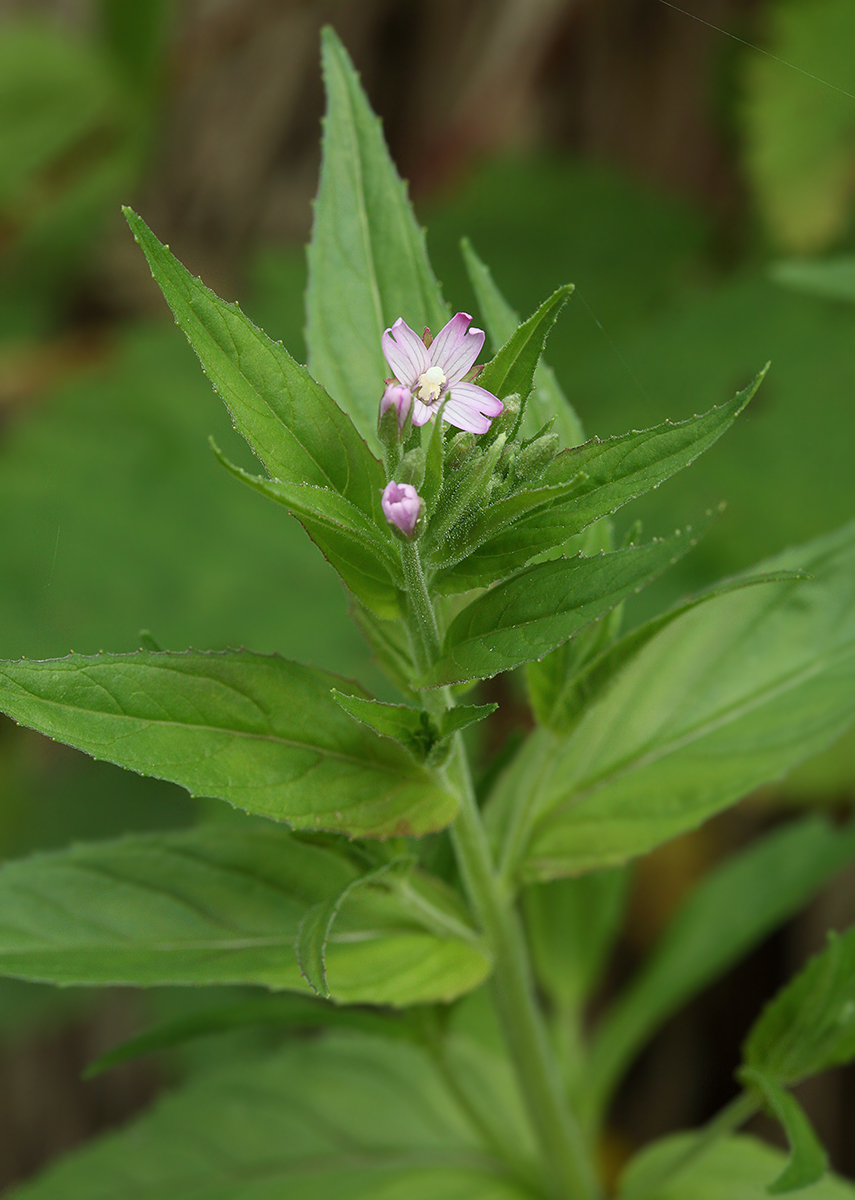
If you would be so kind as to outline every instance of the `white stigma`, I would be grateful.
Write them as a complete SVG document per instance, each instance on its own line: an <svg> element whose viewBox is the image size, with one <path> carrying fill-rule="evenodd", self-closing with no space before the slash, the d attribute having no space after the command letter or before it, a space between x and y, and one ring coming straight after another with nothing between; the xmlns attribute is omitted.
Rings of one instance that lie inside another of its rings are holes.
<svg viewBox="0 0 855 1200"><path fill-rule="evenodd" d="M424 403L429 404L435 402L439 397L443 386L448 378L439 366L432 366L424 373L419 376L417 398Z"/></svg>

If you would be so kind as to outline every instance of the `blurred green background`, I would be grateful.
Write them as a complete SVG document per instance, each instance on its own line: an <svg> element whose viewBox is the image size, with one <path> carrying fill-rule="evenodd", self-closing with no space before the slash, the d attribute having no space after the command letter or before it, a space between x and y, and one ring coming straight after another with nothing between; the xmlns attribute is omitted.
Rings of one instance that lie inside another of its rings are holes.
<svg viewBox="0 0 855 1200"><path fill-rule="evenodd" d="M247 646L321 664L381 687L334 575L297 525L221 472L208 447L209 434L244 464L249 457L163 304L117 211L131 201L186 264L301 357L303 243L309 234L322 100L317 54L319 26L331 20L352 52L428 229L431 257L455 309L474 305L457 246L467 234L522 315L567 279L577 286L547 352L591 436L687 417L728 398L770 358L773 372L737 427L695 466L619 517L619 529L641 516L647 534L664 534L724 500L728 508L696 551L635 604L628 619L855 516L855 285L853 211L855 153L855 7L850 0L696 0L684 14L655 0L340 0L324 4L303 0L0 0L0 658L135 649L143 628L164 648ZM86 1060L151 1014L186 1004L182 995L90 997L10 984L0 988L0 1188L147 1101L161 1077L146 1063L83 1086L75 1080ZM0 855L196 820L199 808L178 790L90 761L4 722L0 727ZM777 801L832 804L855 794L855 751L846 743L781 787ZM822 1129L842 1170L855 1171L844 1133L854 1091L850 1080Z"/></svg>

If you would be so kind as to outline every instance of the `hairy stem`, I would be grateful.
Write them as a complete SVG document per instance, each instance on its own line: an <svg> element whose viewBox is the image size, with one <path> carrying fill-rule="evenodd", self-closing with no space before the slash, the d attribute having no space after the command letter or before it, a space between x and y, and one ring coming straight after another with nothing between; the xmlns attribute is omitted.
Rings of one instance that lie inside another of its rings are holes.
<svg viewBox="0 0 855 1200"><path fill-rule="evenodd" d="M513 898L498 877L473 787L465 747L459 731L454 737L451 752L445 766L446 781L458 797L460 810L450 832L459 868L471 907L491 947L494 960L492 984L504 1037L549 1175L553 1200L594 1200L599 1190L579 1123L569 1109L549 1043L544 1019L536 999L527 948ZM402 561L408 590L410 631L414 655L421 671L436 661L440 646L439 628L415 543L402 545ZM433 709L453 707L454 700L448 688L424 693L425 702Z"/></svg>

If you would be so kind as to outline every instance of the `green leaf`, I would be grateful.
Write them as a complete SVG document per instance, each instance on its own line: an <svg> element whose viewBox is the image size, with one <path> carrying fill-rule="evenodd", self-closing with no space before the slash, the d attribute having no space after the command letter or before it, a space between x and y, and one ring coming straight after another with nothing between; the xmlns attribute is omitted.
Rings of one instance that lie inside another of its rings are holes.
<svg viewBox="0 0 855 1200"><path fill-rule="evenodd" d="M617 674L564 739L538 730L531 754L550 764L539 791L500 806L492 820L495 835L507 841L505 859L520 864L524 878L550 878L622 863L691 828L830 744L855 722L855 525L851 525L760 565L759 571L806 570L811 577L730 592L684 613L657 633Z"/></svg>
<svg viewBox="0 0 855 1200"><path fill-rule="evenodd" d="M380 618L393 619L400 614L398 588L403 586L399 554L389 534L387 521L382 530L349 501L329 488L255 476L232 464L211 439L211 445L218 460L233 476L267 497L285 506L300 522L338 572L349 589Z"/></svg>
<svg viewBox="0 0 855 1200"><path fill-rule="evenodd" d="M411 867L415 860L410 857L393 859L350 881L339 893L317 903L308 910L300 924L295 945L297 960L301 974L314 993L328 1000L331 996L327 975L326 956L334 926L344 904L356 889L375 882L391 871Z"/></svg>
<svg viewBox="0 0 855 1200"><path fill-rule="evenodd" d="M445 568L438 578L452 577L458 586L478 587L507 575L510 571L564 541L622 505L652 489L689 464L725 432L755 394L769 365L749 385L727 404L680 423L667 422L653 428L600 441L596 439L557 455L536 486L493 503L437 556L436 566Z"/></svg>
<svg viewBox="0 0 855 1200"><path fill-rule="evenodd" d="M855 1055L855 928L851 928L841 936L831 933L827 946L768 1004L748 1035L744 1049L745 1064L782 1084L791 1084L833 1066L850 1061Z"/></svg>
<svg viewBox="0 0 855 1200"><path fill-rule="evenodd" d="M445 471L442 488L429 520L421 544L423 560L429 568L446 558L446 547L454 542L456 533L469 527L486 503L494 482L494 473L507 440L507 434L501 433L485 449L475 446L456 469ZM473 438L470 433L462 436Z"/></svg>
<svg viewBox="0 0 855 1200"><path fill-rule="evenodd" d="M638 548L630 548L589 558L557 559L531 566L478 597L453 620L444 638L442 658L419 681L420 686L435 686L491 676L543 656L612 609L620 600L638 590L695 544L688 531Z"/></svg>
<svg viewBox="0 0 855 1200"><path fill-rule="evenodd" d="M555 417L555 430L566 447L582 444L584 437L581 422L557 381L554 372L541 361L536 368L534 377L535 387L523 416L522 429L524 436L533 436L540 427ZM498 348L510 339L519 325L519 318L497 287L487 266L479 259L468 240L464 239L461 247L466 268L493 345Z"/></svg>
<svg viewBox="0 0 855 1200"><path fill-rule="evenodd" d="M293 827L332 830L353 836L422 835L451 821L457 805L403 749L355 724L335 702L331 690L361 695L359 687L329 673L281 659L243 651L159 653L143 651L127 655L70 656L59 661L0 663L0 709L18 721L104 760L183 785L193 794L220 798L251 812L283 820Z"/></svg>
<svg viewBox="0 0 855 1200"><path fill-rule="evenodd" d="M629 871L621 868L530 886L523 891L522 900L534 968L539 984L560 1010L579 1010L596 984L607 956L619 931L630 881Z"/></svg>
<svg viewBox="0 0 855 1200"><path fill-rule="evenodd" d="M532 706L538 721L559 733L567 733L575 721L603 690L622 666L629 662L654 636L685 612L729 592L759 585L809 578L806 572L798 571L778 571L745 574L720 581L711 587L682 601L667 611L637 627L616 641L606 644L600 652L582 662L578 670L571 669L564 677L534 676L530 668L527 676Z"/></svg>
<svg viewBox="0 0 855 1200"><path fill-rule="evenodd" d="M816 1182L824 1176L829 1168L827 1154L819 1141L807 1115L793 1096L761 1072L746 1067L741 1073L744 1082L754 1085L761 1093L767 1106L783 1127L790 1150L790 1159L784 1170L768 1187L768 1193L775 1195L803 1189Z"/></svg>
<svg viewBox="0 0 855 1200"><path fill-rule="evenodd" d="M250 984L307 992L294 949L306 913L362 878L358 865L338 851L306 843L273 826L237 827L229 824L166 835L141 835L13 860L0 868L0 972L19 978L63 984L205 985ZM330 992L338 1002L405 1005L451 998L481 983L490 963L472 930L468 931L454 898L440 882L418 873L412 887L445 919L441 934L437 918L427 926L420 907L410 901L407 893L369 885L344 898L326 949L326 971Z"/></svg>
<svg viewBox="0 0 855 1200"><path fill-rule="evenodd" d="M20 1200L158 1200L168 1196L199 1200L260 1200L287 1195L288 1200L473 1200L536 1200L543 1190L518 1182L508 1162L485 1142L427 1051L402 1043L359 1035L335 1035L293 1042L264 1060L212 1073L162 1101L128 1131L114 1134L90 1145L19 1190ZM518 1142L522 1140L514 1110L505 1119ZM480 1072L482 1089L493 1081L490 1070Z"/></svg>
<svg viewBox="0 0 855 1200"><path fill-rule="evenodd" d="M855 256L841 256L821 261L783 261L772 265L769 274L774 281L792 289L812 295L855 303Z"/></svg>
<svg viewBox="0 0 855 1200"><path fill-rule="evenodd" d="M573 284L567 284L558 289L542 303L533 315L512 333L478 377L478 385L502 399L510 395L517 395L520 399L523 413L533 388L535 375L546 341L560 311L573 291Z"/></svg>
<svg viewBox="0 0 855 1200"><path fill-rule="evenodd" d="M237 305L223 302L185 269L134 212L125 207L124 214L173 313L199 357L212 384L223 399L237 427L274 479L333 488L360 509L380 519L380 496L385 480L381 465L368 450L351 422L303 366L298 365L281 345L270 340L246 318Z"/></svg>
<svg viewBox="0 0 855 1200"><path fill-rule="evenodd" d="M342 1006L313 997L288 992L259 995L236 1003L203 1008L196 1012L163 1022L115 1046L88 1065L82 1075L87 1080L125 1062L180 1046L197 1039L247 1028L270 1027L277 1030L299 1032L322 1028L355 1029L382 1037L412 1039L415 1031L405 1015L393 1011L377 1012L365 1008Z"/></svg>
<svg viewBox="0 0 855 1200"><path fill-rule="evenodd" d="M356 720L366 725L382 736L394 739L402 743L418 758L424 758L436 742L485 718L497 709L498 705L494 703L483 705L461 705L443 713L437 718L432 718L423 710L401 705L389 704L356 696L342 694L334 690L333 696L337 703Z"/></svg>
<svg viewBox="0 0 855 1200"><path fill-rule="evenodd" d="M659 1141L648 1147L632 1160L623 1178L619 1194L620 1200L766 1200L769 1181L779 1174L786 1162L786 1156L780 1151L752 1137L744 1136L732 1137L715 1144L703 1154L692 1155L697 1135L679 1134ZM845 1180L831 1175L802 1191L803 1200L854 1200L855 1188ZM679 1169L683 1160L689 1164Z"/></svg>
<svg viewBox="0 0 855 1200"><path fill-rule="evenodd" d="M603 1111L616 1083L651 1036L680 1007L739 960L773 930L799 911L825 882L855 855L855 824L840 830L819 817L809 817L778 829L709 872L678 911L640 971L608 1011L597 1030L591 1048L587 1085L593 1110Z"/></svg>
<svg viewBox="0 0 855 1200"><path fill-rule="evenodd" d="M529 662L525 669L526 688L530 705L536 720L542 724L552 724L552 717L570 681L585 673L590 663L600 659L614 644L619 635L623 623L625 602L620 602L605 618L537 661ZM566 544L565 555L569 557L571 545L578 552L590 556L614 549L612 524L609 518L603 518ZM624 549L638 542L641 536L641 524L637 521L624 536L620 549Z"/></svg>
<svg viewBox="0 0 855 1200"><path fill-rule="evenodd" d="M376 425L384 378L390 373L381 350L381 335L399 316L418 331L428 325L436 333L449 317L426 256L424 237L413 216L405 188L389 156L378 120L373 114L346 51L330 28L323 33L322 55L328 107L324 125L321 174L311 243L308 249L309 275L306 304L309 363L313 375L340 401L372 448L377 448Z"/></svg>

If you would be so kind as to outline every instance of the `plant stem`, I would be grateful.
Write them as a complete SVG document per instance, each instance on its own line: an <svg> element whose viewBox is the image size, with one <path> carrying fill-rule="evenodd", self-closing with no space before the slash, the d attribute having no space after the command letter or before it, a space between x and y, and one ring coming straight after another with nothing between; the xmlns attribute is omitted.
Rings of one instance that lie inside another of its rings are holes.
<svg viewBox="0 0 855 1200"><path fill-rule="evenodd" d="M537 1003L525 939L511 894L499 880L476 799L463 740L457 732L444 770L448 783L459 797L459 814L450 831L459 869L471 906L490 945L494 959L492 983L504 1037L549 1175L554 1200L594 1200L600 1193L579 1124L568 1107L549 1041L543 1016ZM410 627L414 655L420 671L435 662L440 648L439 628L415 543L402 544L402 561L408 591ZM425 703L450 708L455 702L448 688L424 695Z"/></svg>
<svg viewBox="0 0 855 1200"><path fill-rule="evenodd" d="M474 796L461 735L457 734L448 773L456 781L461 810L450 832L466 892L493 951L495 965L492 982L504 1036L536 1134L553 1177L554 1194L562 1200L590 1200L598 1191L581 1130L568 1108L540 1009L536 1001L526 944L512 899L498 882L481 816Z"/></svg>

